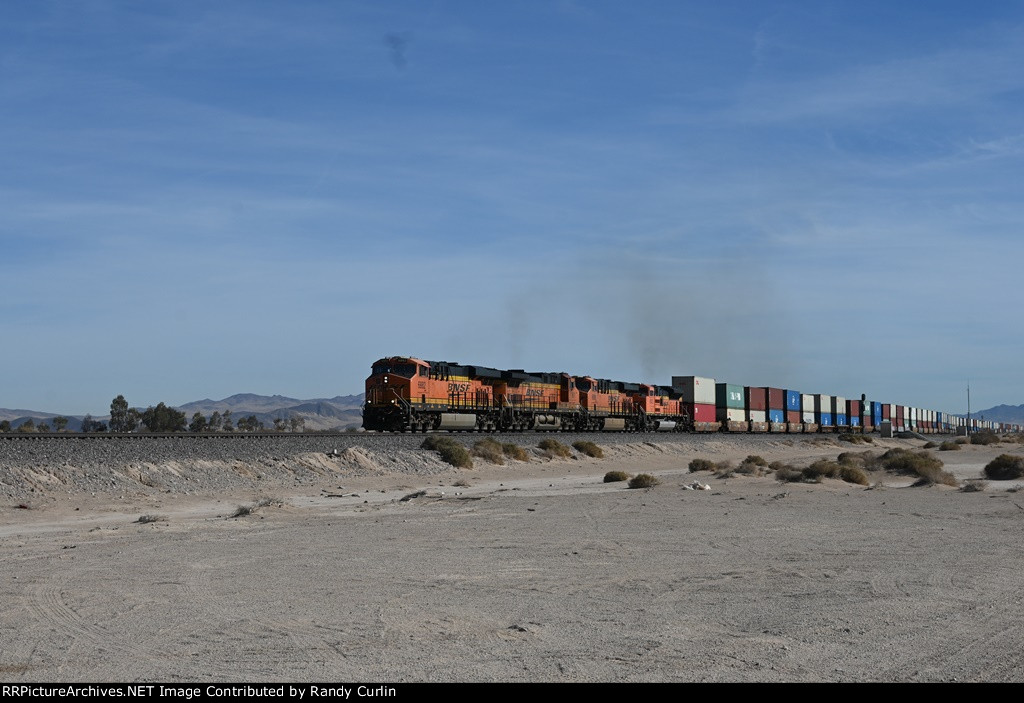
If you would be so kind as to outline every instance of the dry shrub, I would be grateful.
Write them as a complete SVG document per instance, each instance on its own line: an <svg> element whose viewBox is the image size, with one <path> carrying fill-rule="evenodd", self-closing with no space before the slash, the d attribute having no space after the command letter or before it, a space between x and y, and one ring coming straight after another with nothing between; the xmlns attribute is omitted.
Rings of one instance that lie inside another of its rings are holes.
<svg viewBox="0 0 1024 703"><path fill-rule="evenodd" d="M490 438L486 438L476 442L471 451L472 456L483 458L493 464L500 465L504 465L504 455L501 444L495 440Z"/></svg>
<svg viewBox="0 0 1024 703"><path fill-rule="evenodd" d="M869 451L863 452L842 452L837 458L838 463L843 465L859 467L866 467L873 461L874 455Z"/></svg>
<svg viewBox="0 0 1024 703"><path fill-rule="evenodd" d="M421 445L421 448L437 451L442 460L458 468L473 468L473 460L466 448L455 440L447 437L433 435L426 438Z"/></svg>
<svg viewBox="0 0 1024 703"><path fill-rule="evenodd" d="M628 487L632 489L643 488L650 488L659 484L660 482L657 478L649 474L644 473L636 476L629 480Z"/></svg>
<svg viewBox="0 0 1024 703"><path fill-rule="evenodd" d="M141 524L145 524L163 521L167 521L167 516L148 514L140 516L136 522Z"/></svg>
<svg viewBox="0 0 1024 703"><path fill-rule="evenodd" d="M736 474L760 477L767 473L767 463L762 459L763 464L760 464L755 461L750 461L751 457L747 457L739 466L732 470L731 474ZM758 459L761 457L754 457Z"/></svg>
<svg viewBox="0 0 1024 703"><path fill-rule="evenodd" d="M743 463L751 464L763 467L767 467L768 463L765 459L758 455L749 455L744 459Z"/></svg>
<svg viewBox="0 0 1024 703"><path fill-rule="evenodd" d="M847 482L865 486L869 485L867 474L859 467L846 464L842 464L825 459L819 459L807 467L800 469L787 465L782 466L776 469L776 478L781 481L792 482L821 483L824 478L836 478Z"/></svg>
<svg viewBox="0 0 1024 703"><path fill-rule="evenodd" d="M957 442L955 443L962 445L967 444L970 442L969 438L965 437L958 437L955 441Z"/></svg>
<svg viewBox="0 0 1024 703"><path fill-rule="evenodd" d="M876 459L878 464L887 471L895 473L920 477L914 485L926 485L941 484L955 486L960 485L953 475L943 470L943 462L926 451L915 451L899 448L889 450Z"/></svg>
<svg viewBox="0 0 1024 703"><path fill-rule="evenodd" d="M953 475L946 471L932 467L924 467L919 472L920 478L912 485L917 486L927 486L939 484L956 487L960 484Z"/></svg>
<svg viewBox="0 0 1024 703"><path fill-rule="evenodd" d="M591 441L581 440L573 443L572 447L581 453L593 458L603 458L604 454L602 448Z"/></svg>
<svg viewBox="0 0 1024 703"><path fill-rule="evenodd" d="M541 440L538 444L538 448L544 451L549 458L569 458L571 455L571 450L565 445L554 439L549 438Z"/></svg>
<svg viewBox="0 0 1024 703"><path fill-rule="evenodd" d="M873 443L873 438L868 435L852 433L842 433L838 435L838 440L847 442L852 444L867 443Z"/></svg>
<svg viewBox="0 0 1024 703"><path fill-rule="evenodd" d="M693 459L689 464L689 472L706 471L714 471L716 467L716 464L708 459L699 458L697 459Z"/></svg>
<svg viewBox="0 0 1024 703"><path fill-rule="evenodd" d="M990 462L984 469L985 476L990 479L995 480L1011 480L1024 477L1024 457L1005 454L1001 454Z"/></svg>
<svg viewBox="0 0 1024 703"><path fill-rule="evenodd" d="M734 467L730 461L725 461L715 464L715 478L727 478L734 475Z"/></svg>
<svg viewBox="0 0 1024 703"><path fill-rule="evenodd" d="M1000 440L999 436L992 432L978 432L970 435L970 443L973 445L985 445L998 444Z"/></svg>
<svg viewBox="0 0 1024 703"><path fill-rule="evenodd" d="M842 467L836 462L825 459L819 459L804 469L803 472L806 478L814 482L820 482L825 478L837 478Z"/></svg>
<svg viewBox="0 0 1024 703"><path fill-rule="evenodd" d="M529 462L530 458L529 454L526 449L514 443L508 442L501 444L502 450L505 456L518 461Z"/></svg>
<svg viewBox="0 0 1024 703"><path fill-rule="evenodd" d="M923 451L916 451L900 448L895 448L887 451L878 458L879 463L883 469L892 472L911 475L919 473L920 469L928 467L941 468L943 464L939 459Z"/></svg>
<svg viewBox="0 0 1024 703"><path fill-rule="evenodd" d="M961 450L961 443L954 441L950 440L946 440L941 443L938 447L939 451L946 451Z"/></svg>
<svg viewBox="0 0 1024 703"><path fill-rule="evenodd" d="M618 482L625 481L630 479L630 474L623 471L610 471L605 474L603 479L605 483Z"/></svg>
<svg viewBox="0 0 1024 703"><path fill-rule="evenodd" d="M975 479L966 481L961 487L961 492L983 492L988 486L987 482L983 480Z"/></svg>
<svg viewBox="0 0 1024 703"><path fill-rule="evenodd" d="M866 486L870 484L867 474L861 468L854 466L844 465L840 467L839 478L846 482Z"/></svg>
<svg viewBox="0 0 1024 703"><path fill-rule="evenodd" d="M795 482L802 481L804 477L803 472L799 469L789 465L783 465L775 468L775 475L777 480L785 482Z"/></svg>
<svg viewBox="0 0 1024 703"><path fill-rule="evenodd" d="M929 441L924 444L922 448L925 449L931 449L935 448L940 445L938 445L933 441Z"/></svg>

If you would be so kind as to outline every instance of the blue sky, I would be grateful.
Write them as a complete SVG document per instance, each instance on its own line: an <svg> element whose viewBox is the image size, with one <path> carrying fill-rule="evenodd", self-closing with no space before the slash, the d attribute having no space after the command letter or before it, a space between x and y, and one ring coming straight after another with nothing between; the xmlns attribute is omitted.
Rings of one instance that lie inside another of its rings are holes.
<svg viewBox="0 0 1024 703"><path fill-rule="evenodd" d="M1024 249L1024 4L941 2L253 2L40 2L0 4L0 365L0 407L102 415L118 393L139 407L247 392L322 397L359 392L374 359L396 355L667 383L672 375L696 374L747 385L770 385L962 412L969 378L974 409L1024 401L1019 359L1024 337L1016 291Z"/></svg>

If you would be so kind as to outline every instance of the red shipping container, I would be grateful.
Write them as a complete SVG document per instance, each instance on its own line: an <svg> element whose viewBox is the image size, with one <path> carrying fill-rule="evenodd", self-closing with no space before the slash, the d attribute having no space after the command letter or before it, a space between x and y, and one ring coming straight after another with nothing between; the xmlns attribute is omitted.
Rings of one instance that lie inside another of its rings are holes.
<svg viewBox="0 0 1024 703"><path fill-rule="evenodd" d="M847 413L848 417L860 416L862 414L861 409L861 401L857 400L848 400L847 403Z"/></svg>
<svg viewBox="0 0 1024 703"><path fill-rule="evenodd" d="M792 410L786 412L786 419L788 423L800 424L802 420L801 419L801 412Z"/></svg>
<svg viewBox="0 0 1024 703"><path fill-rule="evenodd" d="M767 388L763 387L745 387L746 401L746 409L756 411L767 411Z"/></svg>
<svg viewBox="0 0 1024 703"><path fill-rule="evenodd" d="M685 412L690 414L694 422L716 422L716 406L712 404L697 404L682 402L681 406Z"/></svg>
<svg viewBox="0 0 1024 703"><path fill-rule="evenodd" d="M882 404L882 416L883 420L891 420L890 408L890 404Z"/></svg>
<svg viewBox="0 0 1024 703"><path fill-rule="evenodd" d="M767 390L768 394L768 408L771 410L785 410L786 406L785 391L782 389L769 387Z"/></svg>

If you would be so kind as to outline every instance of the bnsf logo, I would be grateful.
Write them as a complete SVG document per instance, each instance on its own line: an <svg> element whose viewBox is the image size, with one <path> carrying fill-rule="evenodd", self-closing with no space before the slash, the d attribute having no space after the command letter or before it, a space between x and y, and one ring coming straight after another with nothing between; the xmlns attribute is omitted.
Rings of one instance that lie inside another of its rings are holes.
<svg viewBox="0 0 1024 703"><path fill-rule="evenodd" d="M448 383L448 389L449 393L464 393L469 391L470 385L469 383Z"/></svg>
<svg viewBox="0 0 1024 703"><path fill-rule="evenodd" d="M544 395L543 390L537 389L526 389L526 397L540 397Z"/></svg>

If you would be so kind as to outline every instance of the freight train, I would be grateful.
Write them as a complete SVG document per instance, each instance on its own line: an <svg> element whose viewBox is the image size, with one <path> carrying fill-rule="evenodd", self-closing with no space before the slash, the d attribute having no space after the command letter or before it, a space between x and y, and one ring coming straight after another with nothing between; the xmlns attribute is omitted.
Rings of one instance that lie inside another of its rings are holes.
<svg viewBox="0 0 1024 703"><path fill-rule="evenodd" d="M387 357L374 362L365 387L363 426L366 430L398 432L424 432L432 430L504 432L535 430L562 431L689 432L868 432L887 424L895 431L909 430L929 433L979 430L1020 431L1018 426L985 423L945 413L905 406L817 394L811 395L788 389L735 385L695 376L675 376L670 385L622 382L558 372L528 372L522 369L506 370L441 361L427 361L412 357Z"/></svg>

